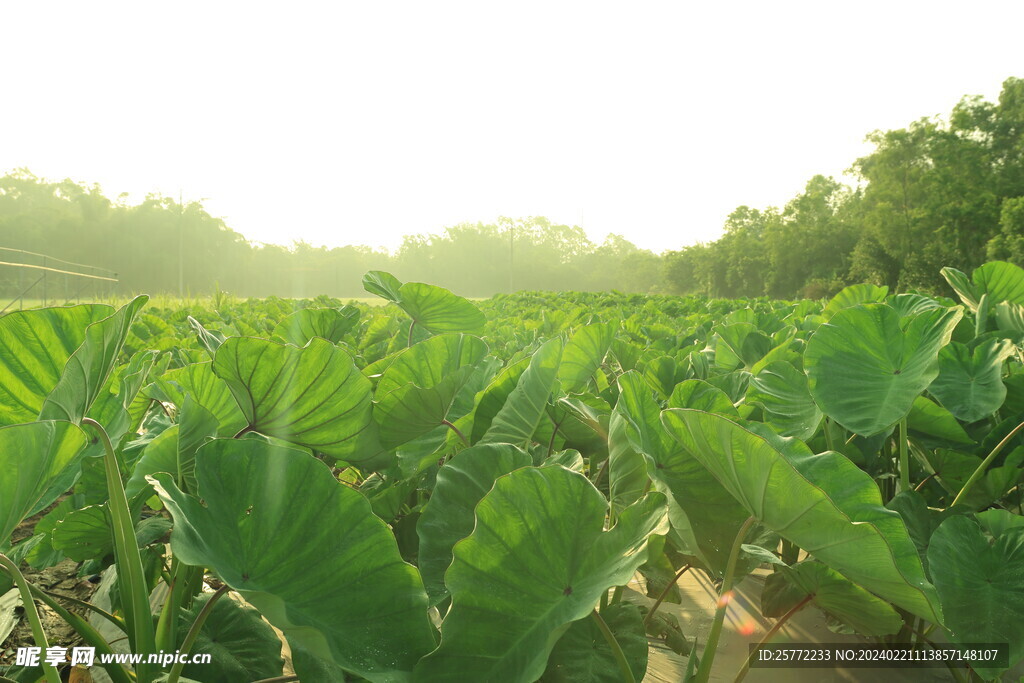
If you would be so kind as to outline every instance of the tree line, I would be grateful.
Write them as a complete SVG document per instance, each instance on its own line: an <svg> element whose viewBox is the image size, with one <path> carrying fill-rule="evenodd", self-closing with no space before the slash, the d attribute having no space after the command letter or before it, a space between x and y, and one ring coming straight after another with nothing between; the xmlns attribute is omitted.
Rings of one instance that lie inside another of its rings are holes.
<svg viewBox="0 0 1024 683"><path fill-rule="evenodd" d="M827 296L855 281L888 285L892 291L944 291L939 269L946 264L967 271L992 258L1024 264L1024 78L1007 79L996 103L965 96L948 117L921 118L903 129L870 133L874 152L854 162L851 170L860 182L853 188L821 175L812 177L803 192L780 208L739 207L727 217L720 239L656 255L613 233L597 245L579 227L554 223L542 217L502 218L493 223L467 223L446 228L441 234L407 236L395 253L359 246L328 248L301 242L288 246L251 243L196 202L182 203L154 194L137 204L106 197L99 186L44 180L21 168L0 178L0 246L37 252L118 272L120 295L137 292L204 295L220 289L242 296L364 296L360 279L367 270L385 269L408 281L429 281L470 297L519 290L609 290L695 294L721 297L764 296L786 298ZM0 266L0 292L11 293L24 286L15 269Z"/></svg>
<svg viewBox="0 0 1024 683"><path fill-rule="evenodd" d="M949 265L967 272L988 260L1001 259L1024 265L1024 80L1012 77L1004 82L997 104L975 97L962 98L948 118L922 118L903 129L872 132L867 139L876 146L872 153L855 161L851 170L860 181L855 189L819 175L811 178L803 192L781 208L755 209L741 205L727 218L721 239L665 254L665 276L669 290L725 297L766 295L777 298L828 296L850 283L867 282L889 286L891 291L945 291L939 269Z"/></svg>
<svg viewBox="0 0 1024 683"><path fill-rule="evenodd" d="M386 269L405 281L424 281L444 286L467 296L485 296L522 289L656 291L663 285L663 259L617 235L609 235L601 244L594 244L580 227L555 224L540 216L521 219L503 218L493 224L462 224L445 229L442 235L408 235L394 253L362 246L316 247L304 241L289 246L253 243L210 214L197 201L180 204L172 198L153 194L136 205L106 197L98 185L84 185L68 180L54 182L39 178L24 168L0 177L0 247L21 249L117 272L119 293L206 295L218 289L242 296L310 297L323 294L340 297L363 297L362 275L369 270ZM0 267L0 293L11 294L30 281L12 267ZM55 275L59 293L63 275Z"/></svg>

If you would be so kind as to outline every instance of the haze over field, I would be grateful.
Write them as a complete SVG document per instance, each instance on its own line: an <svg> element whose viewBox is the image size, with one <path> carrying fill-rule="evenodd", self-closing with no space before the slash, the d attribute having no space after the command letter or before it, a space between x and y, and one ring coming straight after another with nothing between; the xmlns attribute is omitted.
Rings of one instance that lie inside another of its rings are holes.
<svg viewBox="0 0 1024 683"><path fill-rule="evenodd" d="M996 100L1006 76L1024 73L1020 36L1024 6L1015 2L974 3L968 13L927 2L799 3L689 6L665 1L630 7L567 3L514 3L502 9L467 2L392 5L305 3L267 7L184 2L172 6L123 2L60 7L24 2L7 7L0 29L0 50L8 62L0 150L0 172L27 167L40 177L100 184L109 198L125 192L133 203L154 192L195 201L250 240L288 245L297 240L330 247L359 244L397 249L407 234L436 233L458 223L493 222L500 216L547 216L554 224L580 225L596 244L613 232L655 253L717 238L734 207L780 205L798 193L815 173L837 176L872 148L862 141L869 130L900 128L922 116L948 113L965 93Z"/></svg>

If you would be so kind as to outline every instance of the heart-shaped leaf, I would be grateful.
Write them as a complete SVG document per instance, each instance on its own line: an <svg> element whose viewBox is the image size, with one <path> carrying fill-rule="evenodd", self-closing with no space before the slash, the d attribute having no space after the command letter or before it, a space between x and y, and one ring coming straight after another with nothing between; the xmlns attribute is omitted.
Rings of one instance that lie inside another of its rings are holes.
<svg viewBox="0 0 1024 683"><path fill-rule="evenodd" d="M927 581L918 555L900 515L883 507L879 490L872 478L843 456L831 451L815 456L802 442L777 436L766 427L700 411L672 409L661 414L664 425L701 464L739 501L750 515L856 583L911 612L936 623L941 623L941 612L933 586Z"/></svg>
<svg viewBox="0 0 1024 683"><path fill-rule="evenodd" d="M673 530L681 535L686 545L710 571L720 575L724 572L733 540L749 514L700 462L694 459L660 424L660 407L654 399L649 388L635 370L621 375L618 381L620 392L615 410L629 422L627 435L634 450L645 455L649 460L647 470L660 491L672 496L678 513L671 516ZM692 385L706 397L719 397L731 408L731 404L720 391L694 379Z"/></svg>
<svg viewBox="0 0 1024 683"><path fill-rule="evenodd" d="M939 374L927 389L935 398L956 417L967 423L974 422L990 415L1000 408L1006 396L1006 388L1002 381L1003 362L1014 352L1014 344L1009 340L987 339L972 347L954 341L941 349L938 356Z"/></svg>
<svg viewBox="0 0 1024 683"><path fill-rule="evenodd" d="M523 468L499 478L477 507L474 533L455 546L453 563L445 578L453 603L442 625L441 647L422 660L416 671L418 682L462 680L524 682L535 681L543 672L554 642L570 623L588 615L609 587L626 584L647 555L644 551L651 533L664 533L666 526L665 497L655 491L622 512L614 528L603 530L608 503L584 475L556 466Z"/></svg>
<svg viewBox="0 0 1024 683"><path fill-rule="evenodd" d="M385 447L391 448L419 437L445 423L457 396L487 352L487 347L480 338L459 334L446 334L433 337L416 344L398 355L384 372L377 385L374 415L380 429L381 441Z"/></svg>
<svg viewBox="0 0 1024 683"><path fill-rule="evenodd" d="M822 316L827 320L843 309L866 303L879 303L884 301L888 292L888 287L862 283L847 286L835 295L822 311Z"/></svg>
<svg viewBox="0 0 1024 683"><path fill-rule="evenodd" d="M807 378L789 363L784 361L776 361L766 366L763 370L750 380L746 395L747 402L759 404L765 412L765 422L773 427L783 436L791 436L806 440L816 433L823 417L821 412L810 396L807 387Z"/></svg>
<svg viewBox="0 0 1024 683"><path fill-rule="evenodd" d="M481 444L461 451L438 470L436 483L430 499L424 508L417 524L417 532L420 540L419 551L419 568L432 603L440 602L449 594L444 582L444 574L452 562L452 549L456 543L471 534L476 521L474 511L478 503L491 488L498 477L519 468L532 465L532 458L520 448L507 444Z"/></svg>
<svg viewBox="0 0 1024 683"><path fill-rule="evenodd" d="M879 636L896 633L903 627L903 620L891 606L820 562L805 561L776 572L767 577L762 595L762 611L765 616L778 618L802 602L808 602L852 628L862 635Z"/></svg>
<svg viewBox="0 0 1024 683"><path fill-rule="evenodd" d="M145 396L152 399L172 403L180 409L184 406L186 396L189 396L218 420L218 436L232 436L247 425L246 420L226 383L214 373L212 362L200 362L166 372L143 390Z"/></svg>
<svg viewBox="0 0 1024 683"><path fill-rule="evenodd" d="M256 338L233 337L226 340L217 351L213 369L228 385L248 423L248 429L308 447L332 457L357 464L380 453L372 413L370 381L360 373L349 355L326 340L315 338L302 348Z"/></svg>
<svg viewBox="0 0 1024 683"><path fill-rule="evenodd" d="M369 271L364 276L362 281L364 289L368 292L376 295L395 303L399 302L401 298L400 291L402 284L399 280L389 273L382 271Z"/></svg>
<svg viewBox="0 0 1024 683"><path fill-rule="evenodd" d="M540 683L621 683L623 676L618 661L607 640L594 620L588 617L574 622L556 644L550 656ZM621 648L635 680L642 681L647 669L649 648L643 620L644 609L638 605L621 602L610 606L600 613Z"/></svg>
<svg viewBox="0 0 1024 683"><path fill-rule="evenodd" d="M313 308L301 309L290 314L280 321L274 329L271 336L293 345L302 347L315 337L321 338L334 343L338 342L359 322L360 310L352 306L344 306L339 309L331 308Z"/></svg>
<svg viewBox="0 0 1024 683"><path fill-rule="evenodd" d="M566 345L558 372L558 377L562 390L567 393L582 392L600 366L609 350L615 333L615 326L604 323L594 323L582 327L577 330Z"/></svg>
<svg viewBox="0 0 1024 683"><path fill-rule="evenodd" d="M271 626L264 621L258 611L236 600L224 596L213 605L189 654L209 654L212 660L203 664L187 664L182 672L193 680L205 683L243 683L282 675L284 661L281 655L281 641ZM190 609L182 610L178 631L182 639L211 597L210 592L196 597Z"/></svg>
<svg viewBox="0 0 1024 683"><path fill-rule="evenodd" d="M324 463L302 452L253 440L216 439L201 447L195 456L198 494L206 505L179 490L168 473L148 477L173 517L172 552L186 564L209 567L290 638L304 644L312 652L372 681L401 680L434 644L427 614L427 597L417 570L401 560L394 536L384 522L372 514L369 502L358 492L338 482Z"/></svg>
<svg viewBox="0 0 1024 683"><path fill-rule="evenodd" d="M1007 262L999 261L991 261L977 268L972 274L972 280L975 286L975 291L981 294L988 294L993 303L1005 301L1024 306L1024 270L1018 266Z"/></svg>
<svg viewBox="0 0 1024 683"><path fill-rule="evenodd" d="M68 422L42 421L0 428L0 544L6 544L14 530L23 519L48 506L64 492L67 487L54 487L55 483L63 481L66 469L76 467L88 440L80 428Z"/></svg>
<svg viewBox="0 0 1024 683"><path fill-rule="evenodd" d="M135 317L148 300L148 296L138 296L107 318L92 324L87 328L83 342L67 361L58 382L43 403L39 419L57 419L80 423L99 394L116 364L121 350Z"/></svg>
<svg viewBox="0 0 1024 683"><path fill-rule="evenodd" d="M823 412L851 431L866 437L889 430L910 412L915 398L938 376L937 353L949 340L953 330L963 313L961 308L929 310L904 319L886 304L866 304L843 309L814 333L807 344L803 359L810 393Z"/></svg>
<svg viewBox="0 0 1024 683"><path fill-rule="evenodd" d="M0 317L0 426L29 422L37 419L46 398L58 383L68 360L85 339L86 331L92 324L109 317L115 311L112 307L100 304L82 305L13 312Z"/></svg>
<svg viewBox="0 0 1024 683"><path fill-rule="evenodd" d="M928 550L930 572L942 604L946 626L953 642L962 644L977 643L1009 643L1011 668L1024 658L1024 621L1020 617L1024 610L1024 526L1008 528L990 542L977 523L963 516L957 515L945 520L933 534ZM1001 670L975 666L980 673L994 678Z"/></svg>
<svg viewBox="0 0 1024 683"><path fill-rule="evenodd" d="M364 288L369 292L375 294L395 303L411 317L414 325L418 325L433 333L456 332L476 332L483 327L485 320L484 316L474 304L444 288L429 284L409 282L403 284L392 275L382 271L371 271L364 276L363 281Z"/></svg>
<svg viewBox="0 0 1024 683"><path fill-rule="evenodd" d="M945 441L964 444L973 444L974 442L953 415L949 411L923 396L919 396L914 401L911 411L907 417L908 428L912 431Z"/></svg>
<svg viewBox="0 0 1024 683"><path fill-rule="evenodd" d="M515 445L526 446L532 441L532 437L540 421L544 415L548 400L555 386L563 349L563 344L561 338L554 338L542 345L534 354L528 367L492 421L490 426L479 443L510 443Z"/></svg>

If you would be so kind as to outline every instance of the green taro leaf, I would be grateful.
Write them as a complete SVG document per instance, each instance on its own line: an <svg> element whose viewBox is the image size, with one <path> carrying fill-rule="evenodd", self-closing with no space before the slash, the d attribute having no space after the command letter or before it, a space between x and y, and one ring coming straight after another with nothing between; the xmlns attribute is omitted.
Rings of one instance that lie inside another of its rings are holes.
<svg viewBox="0 0 1024 683"><path fill-rule="evenodd" d="M223 595L212 607L190 652L194 654L210 654L211 662L185 665L183 673L191 679L205 683L243 683L282 675L284 660L281 655L281 641L271 626L264 621L256 609ZM182 639L213 594L205 593L197 597L190 608L181 612L178 633Z"/></svg>
<svg viewBox="0 0 1024 683"><path fill-rule="evenodd" d="M676 511L671 517L673 530L681 536L687 546L712 573L720 575L724 572L733 540L749 514L700 462L693 458L660 424L660 407L651 394L651 390L634 370L619 377L620 396L615 408L629 423L627 435L634 450L648 457L648 472L660 491L670 496L676 505ZM725 395L700 381L693 380L693 385L703 396L718 396L731 408Z"/></svg>
<svg viewBox="0 0 1024 683"><path fill-rule="evenodd" d="M67 361L85 339L87 327L108 317L115 311L112 307L100 304L82 305L13 312L0 317L0 426L30 422L37 419L46 398L61 379Z"/></svg>
<svg viewBox="0 0 1024 683"><path fill-rule="evenodd" d="M148 478L175 520L171 541L173 554L187 564L209 567L287 636L314 653L372 681L405 680L419 658L435 646L427 614L427 597L416 569L402 561L394 536L385 523L373 514L369 502L358 492L338 482L324 463L302 452L253 440L217 439L206 444L196 453L196 473L201 501L181 492L165 472Z"/></svg>
<svg viewBox="0 0 1024 683"><path fill-rule="evenodd" d="M994 413L1002 404L1006 395L1006 389L1001 378L1004 361L1014 353L1014 345L1010 340L987 339L974 346L973 351L969 346L954 341L941 350L938 355L939 373L927 390L956 417L968 423L977 421Z"/></svg>
<svg viewBox="0 0 1024 683"><path fill-rule="evenodd" d="M277 324L270 336L296 346L302 347L315 337L321 338L333 343L339 342L354 326L359 321L360 310L351 306L344 306L339 309L331 308L309 308L296 311L288 315Z"/></svg>
<svg viewBox="0 0 1024 683"><path fill-rule="evenodd" d="M740 322L727 325L716 326L713 331L716 336L715 351L715 365L726 372L738 369L742 367L749 368L753 366L765 356L772 348L772 341L752 324Z"/></svg>
<svg viewBox="0 0 1024 683"><path fill-rule="evenodd" d="M492 487L497 478L512 471L532 464L532 458L520 448L507 444L486 444L474 446L460 452L438 470L436 483L430 499L424 508L417 525L419 540L419 566L427 592L435 605L449 595L444 582L444 574L452 562L452 549L457 542L470 535L475 525L474 511L477 504Z"/></svg>
<svg viewBox="0 0 1024 683"><path fill-rule="evenodd" d="M563 344L561 338L554 338L542 345L534 354L528 367L492 421L490 426L479 443L509 443L526 447L532 440L533 434L544 415L549 398L557 382L557 374L563 351Z"/></svg>
<svg viewBox="0 0 1024 683"><path fill-rule="evenodd" d="M43 421L0 428L0 544L6 544L15 528L27 517L47 507L65 492L66 487L55 487L54 484L64 481L65 470L76 467L87 443L87 438L80 428L68 422Z"/></svg>
<svg viewBox="0 0 1024 683"><path fill-rule="evenodd" d="M894 309L902 317L910 316L924 311L944 307L934 299L917 294L905 293L887 297L884 302Z"/></svg>
<svg viewBox="0 0 1024 683"><path fill-rule="evenodd" d="M556 644L550 655L541 683L621 683L623 676L617 660L599 627L592 618L587 617L573 623ZM648 654L648 644L643 619L644 611L641 606L621 602L605 608L601 615L621 648L636 681L642 681L647 670Z"/></svg>
<svg viewBox="0 0 1024 683"><path fill-rule="evenodd" d="M179 425L172 425L153 438L145 447L142 455L135 464L131 475L125 485L125 493L129 500L133 499L149 487L146 477L157 472L167 472L173 474L177 480L178 462L178 439Z"/></svg>
<svg viewBox="0 0 1024 683"><path fill-rule="evenodd" d="M777 361L767 365L761 372L750 380L746 395L747 402L759 404L765 412L765 422L774 428L783 436L792 436L806 441L816 433L823 417L822 413L812 399L807 388L807 378L789 363L784 361Z"/></svg>
<svg viewBox="0 0 1024 683"><path fill-rule="evenodd" d="M256 338L231 337L220 346L214 364L214 370L227 384L247 421L250 430L306 446L329 456L356 464L379 453L372 413L370 381L361 374L348 354L323 339L315 338L302 348Z"/></svg>
<svg viewBox="0 0 1024 683"><path fill-rule="evenodd" d="M561 364L558 371L558 376L563 392L573 393L583 391L600 366L609 350L616 331L615 326L605 323L595 323L579 328L565 346Z"/></svg>
<svg viewBox="0 0 1024 683"><path fill-rule="evenodd" d="M980 299L984 292L980 292L967 276L963 272L951 267L943 267L940 272L952 289L956 292L965 305L972 311L977 311Z"/></svg>
<svg viewBox="0 0 1024 683"><path fill-rule="evenodd" d="M908 428L913 431L947 441L966 444L973 444L974 442L956 419L949 411L923 396L919 396L914 401L912 409L907 418Z"/></svg>
<svg viewBox="0 0 1024 683"><path fill-rule="evenodd" d="M955 513L950 510L938 510L930 508L920 492L913 490L909 490L898 493L886 504L887 508L894 510L903 518L909 534L917 549L926 573L928 569L927 550L934 531L948 516Z"/></svg>
<svg viewBox="0 0 1024 683"><path fill-rule="evenodd" d="M446 334L433 337L418 343L399 354L384 372L377 385L374 415L380 429L381 442L385 447L392 448L426 434L446 421L458 394L466 384L474 370L487 354L487 346L477 337L459 334Z"/></svg>
<svg viewBox="0 0 1024 683"><path fill-rule="evenodd" d="M603 530L608 503L585 476L557 466L519 469L498 479L477 507L474 533L454 547L454 560L444 579L452 595L452 606L442 625L441 646L418 664L416 681L535 681L543 673L551 649L570 623L588 615L608 588L626 584L645 559L648 536L666 531L665 497L653 492L622 512L614 528Z"/></svg>
<svg viewBox="0 0 1024 683"><path fill-rule="evenodd" d="M362 281L364 289L368 292L376 295L395 303L399 302L401 298L399 291L402 285L400 281L392 275L384 271L369 271L364 276Z"/></svg>
<svg viewBox="0 0 1024 683"><path fill-rule="evenodd" d="M977 513L975 516L986 532L994 537L998 538L1003 532L1013 528L1024 527L1024 517L1012 513L1006 510L996 508Z"/></svg>
<svg viewBox="0 0 1024 683"><path fill-rule="evenodd" d="M949 340L953 330L963 313L961 308L929 310L904 319L886 304L867 304L844 309L816 331L807 343L803 358L810 393L823 412L854 433L869 437L886 431L909 414L915 400L938 375L937 353Z"/></svg>
<svg viewBox="0 0 1024 683"><path fill-rule="evenodd" d="M968 494L958 502L958 508L974 510L983 509L1003 496L1020 478L1022 474L1020 466L1024 460L1024 448L1018 447L1009 453L1001 466L990 465ZM950 495L947 499L947 503L951 502L982 462L981 457L946 449L939 448L926 454L927 460L935 473L940 484Z"/></svg>
<svg viewBox="0 0 1024 683"><path fill-rule="evenodd" d="M147 444L141 457L135 465L131 475L125 486L126 494L130 500L149 487L144 477L157 472L167 472L173 475L178 486L189 493L195 491L196 485L194 474L194 454L206 439L216 437L217 421L211 414L192 400L191 396L186 396L184 405L179 415L179 423L166 429Z"/></svg>
<svg viewBox="0 0 1024 683"><path fill-rule="evenodd" d="M72 511L56 524L52 533L52 546L76 562L101 558L114 552L112 532L105 505L93 505Z"/></svg>
<svg viewBox="0 0 1024 683"><path fill-rule="evenodd" d="M942 603L946 626L953 642L961 644L978 643L1009 643L1011 668L1024 658L1024 589L1024 527L1005 528L998 537L990 541L976 522L959 515L945 520L933 534L928 550L930 572ZM1001 670L982 667L974 667L987 678L995 677Z"/></svg>
<svg viewBox="0 0 1024 683"><path fill-rule="evenodd" d="M187 395L218 419L218 436L232 436L247 425L246 419L225 382L214 373L213 363L208 361L193 364L167 372L143 390L144 396L157 400L172 403L180 409L184 406Z"/></svg>
<svg viewBox="0 0 1024 683"><path fill-rule="evenodd" d="M187 316L187 321L196 333L197 340L202 347L206 350L212 360L221 344L227 339L224 334L216 330L209 330L203 326L200 322L191 316Z"/></svg>
<svg viewBox="0 0 1024 683"><path fill-rule="evenodd" d="M403 284L391 274L381 271L371 271L363 277L363 289L395 303L411 317L414 324L422 327L432 333L455 332L476 332L483 327L486 318L472 302L441 287L427 284L410 282Z"/></svg>
<svg viewBox="0 0 1024 683"><path fill-rule="evenodd" d="M731 399L723 390L703 380L693 379L682 382L676 386L669 398L668 407L675 408L689 408L703 410L738 417L739 415Z"/></svg>
<svg viewBox="0 0 1024 683"><path fill-rule="evenodd" d="M1007 302L1000 302L995 307L995 316L997 328L1002 331L1011 333L1016 336L1024 334L1024 307L1018 304Z"/></svg>
<svg viewBox="0 0 1024 683"><path fill-rule="evenodd" d="M625 405L627 401L620 389L620 398L610 417L607 435L609 496L613 514L617 514L640 498L651 484L647 471L647 463L643 454L634 449L629 439L630 419ZM631 371L622 377L629 375L628 381L636 381L636 371ZM640 387L638 391L643 391L645 387Z"/></svg>
<svg viewBox="0 0 1024 683"><path fill-rule="evenodd" d="M472 302L441 287L422 283L409 282L402 285L398 305L419 325L433 333L454 332L475 332L481 330L486 318Z"/></svg>
<svg viewBox="0 0 1024 683"><path fill-rule="evenodd" d="M880 636L897 633L903 627L903 620L891 606L820 562L805 561L771 574L766 578L762 599L762 612L765 616L779 618L809 596L809 602L863 635Z"/></svg>
<svg viewBox="0 0 1024 683"><path fill-rule="evenodd" d="M148 296L138 296L110 316L89 326L82 344L70 357L64 367L60 379L43 403L39 419L53 419L68 420L78 424L86 416L90 407L99 395L116 364L120 353L135 317L148 300Z"/></svg>
<svg viewBox="0 0 1024 683"><path fill-rule="evenodd" d="M471 416L472 420L468 425L471 429L472 435L470 439L471 443L477 443L489 429L494 418L500 411L517 385L524 372L529 367L531 360L529 356L507 364L476 397L476 404Z"/></svg>
<svg viewBox="0 0 1024 683"><path fill-rule="evenodd" d="M822 312L823 317L828 320L841 310L866 303L880 303L884 301L888 292L888 286L878 286L864 283L847 286L832 298Z"/></svg>
<svg viewBox="0 0 1024 683"><path fill-rule="evenodd" d="M879 490L872 478L842 455L831 451L816 456L801 441L780 437L761 425L739 421L703 411L671 409L661 414L664 425L703 466L738 500L750 515L843 575L889 601L933 622L941 623L941 613L933 586L927 580L917 551L899 514L883 507Z"/></svg>
<svg viewBox="0 0 1024 683"><path fill-rule="evenodd" d="M109 520L106 504L89 506L69 512L57 523L52 532L52 544L53 548L63 551L66 556L78 562L90 559L100 559L114 552L113 532ZM164 537L171 528L170 521L161 516L157 515L142 519L136 526L136 539L140 547L144 547Z"/></svg>
<svg viewBox="0 0 1024 683"><path fill-rule="evenodd" d="M105 386L99 393L88 412L88 416L103 425L113 443L117 443L123 435L129 431L135 432L150 405L149 400L138 396L138 392L146 381L157 355L155 351L140 351L133 355L128 364L116 368L109 376Z"/></svg>
<svg viewBox="0 0 1024 683"><path fill-rule="evenodd" d="M1015 304L1024 305L1024 270L1018 266L1007 262L999 261L991 261L981 266L974 271L972 277L976 290L980 294L988 294L993 303L1005 301Z"/></svg>

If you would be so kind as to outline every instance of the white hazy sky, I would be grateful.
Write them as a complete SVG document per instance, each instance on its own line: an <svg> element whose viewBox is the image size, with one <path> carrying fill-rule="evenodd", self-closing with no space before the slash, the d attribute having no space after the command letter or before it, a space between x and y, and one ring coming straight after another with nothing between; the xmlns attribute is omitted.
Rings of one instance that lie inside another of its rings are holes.
<svg viewBox="0 0 1024 683"><path fill-rule="evenodd" d="M1005 77L1024 77L1024 2L629 2L517 2L326 2L254 3L202 2L5 2L0 17L0 173L24 166L43 177L101 184L108 197L127 192L134 201L151 191L198 200L248 239L285 244L302 239L317 245L364 244L396 248L404 234L438 232L450 224L534 215L583 226L595 241L614 231L655 252L715 238L733 207L783 205L816 173L839 175L870 148L862 140L873 129L897 128L925 115L947 114L965 93L995 99Z"/></svg>

